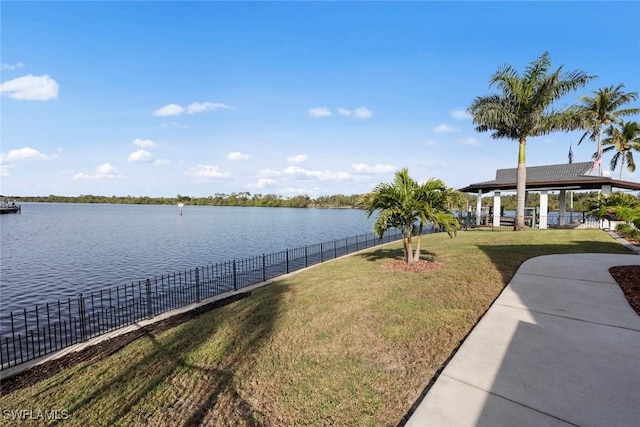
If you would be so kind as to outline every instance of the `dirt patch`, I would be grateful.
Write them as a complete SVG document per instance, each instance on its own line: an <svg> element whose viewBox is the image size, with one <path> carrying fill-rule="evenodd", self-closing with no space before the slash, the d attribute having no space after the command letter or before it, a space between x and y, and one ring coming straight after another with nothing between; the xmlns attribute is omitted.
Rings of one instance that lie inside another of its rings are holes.
<svg viewBox="0 0 640 427"><path fill-rule="evenodd" d="M412 262L414 263L408 264L402 260L393 260L386 263L381 266L381 269L385 271L400 272L422 273L426 273L437 270L443 267L444 265L442 262L422 260Z"/></svg>
<svg viewBox="0 0 640 427"><path fill-rule="evenodd" d="M626 298L633 309L640 315L640 266L633 265L631 266L619 266L610 268L609 271L621 288Z"/></svg>

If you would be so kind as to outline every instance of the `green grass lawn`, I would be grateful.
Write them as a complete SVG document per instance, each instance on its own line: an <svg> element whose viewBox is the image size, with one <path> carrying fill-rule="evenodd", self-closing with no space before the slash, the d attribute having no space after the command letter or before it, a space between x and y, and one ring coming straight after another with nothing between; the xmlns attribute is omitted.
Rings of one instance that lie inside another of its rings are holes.
<svg viewBox="0 0 640 427"><path fill-rule="evenodd" d="M423 238L424 254L444 264L441 269L425 274L388 272L380 268L386 261L403 256L399 242L322 264L254 291L251 296L208 313L156 336L147 335L104 360L72 367L34 386L0 397L0 407L3 411L27 409L68 411L67 425L97 426L116 425L397 425L438 370L515 273L519 265L528 258L548 254L588 252L630 253L601 230L549 230L545 231L507 232L475 231L459 233L453 240L443 233ZM47 423L33 421L29 426Z"/></svg>

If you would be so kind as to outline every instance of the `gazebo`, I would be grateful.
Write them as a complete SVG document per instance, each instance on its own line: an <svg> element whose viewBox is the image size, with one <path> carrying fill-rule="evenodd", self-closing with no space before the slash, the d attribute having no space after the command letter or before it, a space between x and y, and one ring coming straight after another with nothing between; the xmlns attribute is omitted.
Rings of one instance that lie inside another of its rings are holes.
<svg viewBox="0 0 640 427"><path fill-rule="evenodd" d="M593 162L583 162L566 164L526 167L526 192L535 191L540 192L540 215L539 228L545 230L548 226L547 222L548 206L548 191L559 191L559 226L564 225L566 210L566 190L599 190L605 195L610 194L613 188L636 191L640 191L640 183L613 179L608 177L588 175L593 169ZM505 191L516 191L517 168L510 169L500 169L496 171L496 176L494 180L472 184L458 190L465 193L477 193L476 225L480 225L481 201L483 194L494 192L493 218L494 224L499 224L501 216L501 193Z"/></svg>

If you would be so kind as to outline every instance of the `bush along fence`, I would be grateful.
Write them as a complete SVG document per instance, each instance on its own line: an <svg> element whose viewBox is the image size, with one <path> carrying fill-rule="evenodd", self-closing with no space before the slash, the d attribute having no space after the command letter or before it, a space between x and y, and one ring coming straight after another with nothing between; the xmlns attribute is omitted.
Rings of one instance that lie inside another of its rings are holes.
<svg viewBox="0 0 640 427"><path fill-rule="evenodd" d="M29 361L154 316L231 291L238 290L316 264L364 249L401 239L400 231L393 230L380 240L372 234L358 235L338 240L289 249L244 259L224 262L144 280L126 285L79 295L74 298L38 305L33 308L13 311L7 315L0 316L0 358L1 370Z"/></svg>

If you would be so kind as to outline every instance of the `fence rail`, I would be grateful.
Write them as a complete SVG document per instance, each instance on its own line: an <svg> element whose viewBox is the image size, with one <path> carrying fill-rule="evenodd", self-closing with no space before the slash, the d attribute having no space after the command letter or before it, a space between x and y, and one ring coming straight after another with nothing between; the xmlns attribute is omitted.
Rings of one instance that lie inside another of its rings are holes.
<svg viewBox="0 0 640 427"><path fill-rule="evenodd" d="M371 233L328 242L319 243L239 260L228 261L170 274L93 292L64 300L37 305L33 308L14 311L0 317L0 358L1 370L26 362L134 323L229 291L241 289L263 281L354 252L400 239L402 234L395 230L379 240Z"/></svg>
<svg viewBox="0 0 640 427"><path fill-rule="evenodd" d="M525 227L532 229L555 229L559 228L572 229L590 229L611 228L611 223L606 220L598 220L596 217L590 216L583 212L573 212L561 216L557 214L551 215L533 215L525 216ZM476 217L470 217L467 223L465 218L461 220L462 224L467 224L467 228L486 227L496 230L512 230L515 224L515 217L510 217L504 216L500 217L500 224L494 224L494 219L491 215L482 217L480 226L476 225Z"/></svg>

